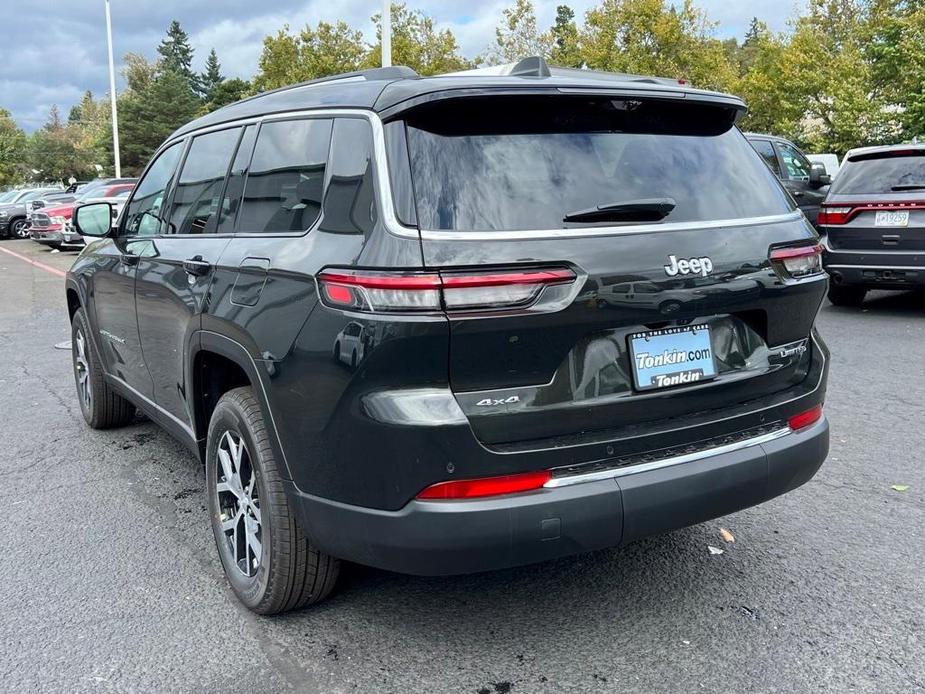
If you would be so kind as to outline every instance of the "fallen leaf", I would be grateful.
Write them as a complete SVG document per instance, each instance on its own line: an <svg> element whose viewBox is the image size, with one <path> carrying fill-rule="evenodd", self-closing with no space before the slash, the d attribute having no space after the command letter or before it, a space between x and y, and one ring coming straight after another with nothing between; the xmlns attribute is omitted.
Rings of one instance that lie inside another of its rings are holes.
<svg viewBox="0 0 925 694"><path fill-rule="evenodd" d="M720 548L708 545L708 549L711 555L720 555L724 553L724 550Z"/></svg>
<svg viewBox="0 0 925 694"><path fill-rule="evenodd" d="M904 492L909 489L910 485L906 484L891 484L891 489L898 492Z"/></svg>
<svg viewBox="0 0 925 694"><path fill-rule="evenodd" d="M725 542L730 543L734 543L735 539L734 535L728 530L724 528L720 527L719 529L719 533L721 537Z"/></svg>

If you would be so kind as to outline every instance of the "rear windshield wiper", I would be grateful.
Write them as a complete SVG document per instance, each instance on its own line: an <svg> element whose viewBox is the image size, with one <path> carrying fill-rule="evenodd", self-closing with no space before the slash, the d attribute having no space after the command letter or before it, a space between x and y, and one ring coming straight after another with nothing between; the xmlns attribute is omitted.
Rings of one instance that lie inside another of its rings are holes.
<svg viewBox="0 0 925 694"><path fill-rule="evenodd" d="M660 198L638 199L600 205L594 207L567 213L563 218L563 222L596 222L605 221L628 222L657 222L668 216L676 206L676 202L671 198Z"/></svg>
<svg viewBox="0 0 925 694"><path fill-rule="evenodd" d="M903 191L925 190L925 183L920 184L903 184L892 186L891 190L896 192Z"/></svg>

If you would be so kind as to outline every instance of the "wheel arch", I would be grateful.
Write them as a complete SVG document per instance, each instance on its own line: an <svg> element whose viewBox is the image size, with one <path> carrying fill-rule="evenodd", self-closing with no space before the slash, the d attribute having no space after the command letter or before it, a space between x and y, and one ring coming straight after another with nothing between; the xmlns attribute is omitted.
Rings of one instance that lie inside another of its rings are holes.
<svg viewBox="0 0 925 694"><path fill-rule="evenodd" d="M205 460L208 429L212 411L223 394L242 385L251 387L265 417L272 446L280 468L279 473L287 479L291 479L287 463L275 424L260 370L271 373L275 364L261 360L255 360L244 345L225 335L209 331L199 331L195 349L190 353L189 374L194 396L189 399L192 411L192 420L201 458Z"/></svg>

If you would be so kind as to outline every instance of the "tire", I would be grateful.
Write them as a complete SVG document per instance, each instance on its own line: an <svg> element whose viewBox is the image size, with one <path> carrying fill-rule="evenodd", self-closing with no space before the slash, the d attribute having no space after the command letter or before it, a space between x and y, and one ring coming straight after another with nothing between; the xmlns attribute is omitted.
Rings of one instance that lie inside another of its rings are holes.
<svg viewBox="0 0 925 694"><path fill-rule="evenodd" d="M24 239L29 238L28 232L23 233L26 226L26 222L25 218L15 218L9 221L9 236L16 239Z"/></svg>
<svg viewBox="0 0 925 694"><path fill-rule="evenodd" d="M339 361L340 360L341 346L338 340L334 345L333 352L334 360Z"/></svg>
<svg viewBox="0 0 925 694"><path fill-rule="evenodd" d="M355 368L357 364L357 352L355 348L352 352L351 363L351 368Z"/></svg>
<svg viewBox="0 0 925 694"><path fill-rule="evenodd" d="M829 286L827 297L834 306L856 307L861 305L867 293L866 289L850 286Z"/></svg>
<svg viewBox="0 0 925 694"><path fill-rule="evenodd" d="M276 614L316 603L327 597L334 587L340 570L340 561L314 548L297 523L288 501L269 440L261 408L249 387L241 387L228 392L221 397L211 417L208 433L205 472L211 522L218 552L227 578L236 596L249 609L259 614Z"/></svg>
<svg viewBox="0 0 925 694"><path fill-rule="evenodd" d="M74 315L72 321L72 358L79 405L85 420L90 427L96 429L107 429L123 426L132 421L136 411L135 406L116 392L104 381L102 365L93 342L89 337L89 325L83 308L79 308Z"/></svg>

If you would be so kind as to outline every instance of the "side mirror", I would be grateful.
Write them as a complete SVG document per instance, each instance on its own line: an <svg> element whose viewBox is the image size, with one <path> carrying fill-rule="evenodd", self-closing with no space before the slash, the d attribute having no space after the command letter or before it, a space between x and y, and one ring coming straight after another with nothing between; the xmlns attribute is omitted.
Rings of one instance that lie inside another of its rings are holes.
<svg viewBox="0 0 925 694"><path fill-rule="evenodd" d="M74 226L81 235L93 237L104 237L110 234L113 223L112 207L109 203L101 202L88 204L76 208L73 217Z"/></svg>
<svg viewBox="0 0 925 694"><path fill-rule="evenodd" d="M810 171L809 180L810 185L815 188L819 188L831 184L831 177L826 172L825 164L819 163L813 163Z"/></svg>

